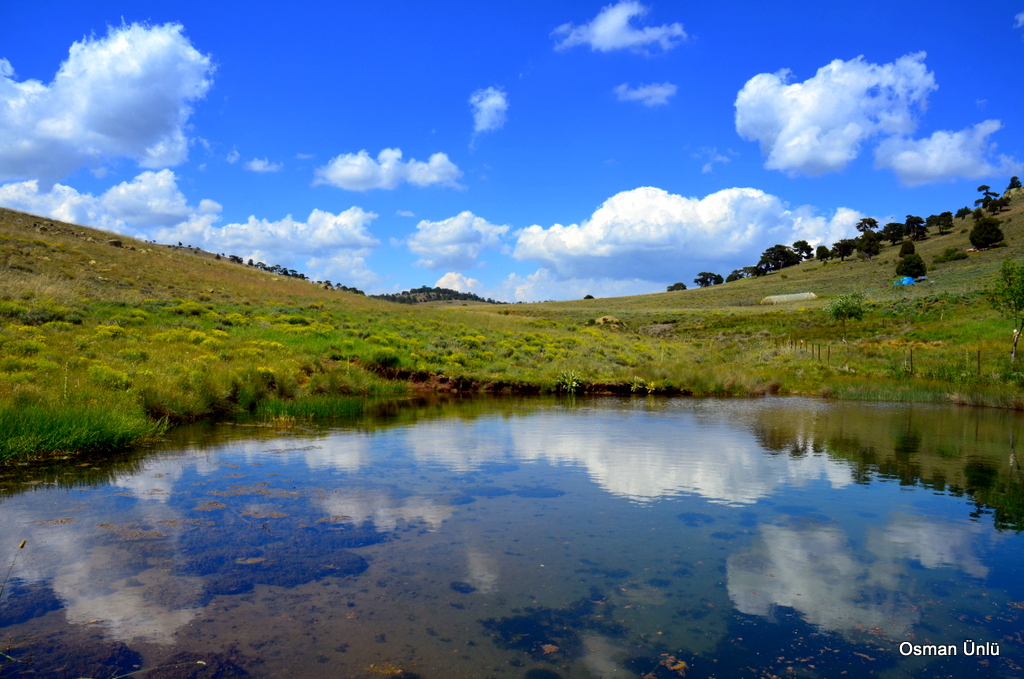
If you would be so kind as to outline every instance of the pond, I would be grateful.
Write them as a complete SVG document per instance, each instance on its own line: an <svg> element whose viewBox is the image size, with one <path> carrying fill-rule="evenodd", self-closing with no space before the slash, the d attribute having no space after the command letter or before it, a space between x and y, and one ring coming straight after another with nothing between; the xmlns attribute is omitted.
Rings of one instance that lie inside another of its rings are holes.
<svg viewBox="0 0 1024 679"><path fill-rule="evenodd" d="M1024 538L1024 483L1015 449L1024 421L1019 413L938 405L838 403L796 398L718 399L482 399L381 404L357 420L285 429L237 423L179 429L157 447L117 457L28 464L0 469L0 568L9 575L0 603L0 676L114 677L145 669L144 677L374 677L563 679L593 677L858 677L1019 676L1024 660Z"/></svg>

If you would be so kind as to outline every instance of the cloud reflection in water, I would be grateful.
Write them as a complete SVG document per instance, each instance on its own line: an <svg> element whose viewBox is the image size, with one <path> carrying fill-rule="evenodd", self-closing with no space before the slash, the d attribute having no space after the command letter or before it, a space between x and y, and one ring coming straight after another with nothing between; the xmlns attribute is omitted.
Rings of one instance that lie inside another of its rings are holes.
<svg viewBox="0 0 1024 679"><path fill-rule="evenodd" d="M532 415L513 423L495 419L489 421L424 423L408 434L406 443L417 460L443 465L454 471L471 471L486 463L511 458L520 461L545 461L582 466L600 487L615 495L643 503L679 493L695 493L718 503L746 505L772 494L781 485L824 479L835 489L852 483L849 465L820 454L795 457L765 455L755 435L724 422L704 423L683 416L666 417L645 413L643 418L619 411L600 411L567 419L562 413Z"/></svg>

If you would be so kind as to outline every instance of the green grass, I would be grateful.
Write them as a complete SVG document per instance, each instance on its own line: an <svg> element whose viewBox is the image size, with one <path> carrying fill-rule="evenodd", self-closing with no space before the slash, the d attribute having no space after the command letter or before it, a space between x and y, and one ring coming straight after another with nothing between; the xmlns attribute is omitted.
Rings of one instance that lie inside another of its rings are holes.
<svg viewBox="0 0 1024 679"><path fill-rule="evenodd" d="M367 401L363 398L353 397L325 396L306 396L291 400L276 398L261 402L255 413L258 418L266 420L272 420L280 418L299 418L323 420L357 417L366 412Z"/></svg>
<svg viewBox="0 0 1024 679"><path fill-rule="evenodd" d="M41 450L46 452L111 450L159 436L167 429L167 423L149 419L141 411L125 412L94 406L79 407L71 406L58 409L38 406L27 406L16 408L0 408L0 430L5 434L0 440L0 461L38 454Z"/></svg>
<svg viewBox="0 0 1024 679"><path fill-rule="evenodd" d="M839 398L938 401L1021 407L1024 367L1007 363L1011 324L997 316L981 295L1005 257L1024 258L1024 198L1001 216L1009 246L931 266L929 283L906 288L892 288L897 247L886 247L874 260L802 264L772 275L702 289L619 298L522 305L401 305L314 286L187 250L154 245L122 237L123 249L106 245L108 233L49 221L45 231L32 227L39 219L0 209L0 409L10 417L31 412L2 449L4 457L121 446L159 433L161 422L175 424L220 415L277 418L320 418L348 412L357 399L406 397L421 390L650 393L712 395L810 394ZM841 345L841 328L820 309L838 294L852 291L865 292L868 310L863 320L848 323L849 347ZM968 244L959 221L952 233L919 242L917 250L927 262ZM766 295L813 291L820 299L773 307L756 304Z"/></svg>

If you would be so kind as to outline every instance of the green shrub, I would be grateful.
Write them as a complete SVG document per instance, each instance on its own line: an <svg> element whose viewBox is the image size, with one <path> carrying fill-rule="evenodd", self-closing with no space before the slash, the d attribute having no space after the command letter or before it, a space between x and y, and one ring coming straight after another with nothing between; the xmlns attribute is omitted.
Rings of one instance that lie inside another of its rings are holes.
<svg viewBox="0 0 1024 679"><path fill-rule="evenodd" d="M276 319L277 322L292 325L297 325L308 326L314 322L309 319L304 317L293 315L282 315Z"/></svg>
<svg viewBox="0 0 1024 679"><path fill-rule="evenodd" d="M272 326L274 330L295 336L303 336L318 335L326 337L332 335L334 331L334 327L324 323L314 322L308 325L297 325L284 323L276 324Z"/></svg>
<svg viewBox="0 0 1024 679"><path fill-rule="evenodd" d="M221 323L227 326L244 326L249 324L248 319L241 314L237 313L233 313L225 316L221 319Z"/></svg>
<svg viewBox="0 0 1024 679"><path fill-rule="evenodd" d="M100 325L95 328L94 335L97 339L116 339L125 337L127 333L125 329L117 325Z"/></svg>
<svg viewBox="0 0 1024 679"><path fill-rule="evenodd" d="M630 389L631 393L637 393L641 392L646 393L651 393L654 389L654 385L643 378L639 376L633 376L630 382Z"/></svg>
<svg viewBox="0 0 1024 679"><path fill-rule="evenodd" d="M90 380L96 385L111 389L120 390L125 390L129 388L130 382L127 373L119 371L105 364L97 363L89 367L88 372Z"/></svg>
<svg viewBox="0 0 1024 679"><path fill-rule="evenodd" d="M376 350L372 355L370 359L371 364L381 368L394 368L400 366L401 359L397 351L389 347L383 347Z"/></svg>
<svg viewBox="0 0 1024 679"><path fill-rule="evenodd" d="M560 373L556 381L556 387L558 391L570 394L575 394L582 391L585 385L582 374L574 370L570 369Z"/></svg>
<svg viewBox="0 0 1024 679"><path fill-rule="evenodd" d="M27 372L36 368L37 364L34 359L22 358L11 356L0 357L0 372L7 373Z"/></svg>
<svg viewBox="0 0 1024 679"><path fill-rule="evenodd" d="M835 321L841 322L843 330L843 340L846 344L846 321L851 320L861 320L866 312L864 297L860 292L841 294L821 310ZM914 253L903 258L905 260L911 257L921 258Z"/></svg>
<svg viewBox="0 0 1024 679"><path fill-rule="evenodd" d="M26 340L10 342L5 345L5 350L9 353L13 355L27 356L36 354L46 348L46 345L40 341L30 339Z"/></svg>
<svg viewBox="0 0 1024 679"><path fill-rule="evenodd" d="M51 305L47 306L32 308L19 315L19 319L23 324L37 326L56 321L62 321L66 320L69 314L70 310L64 307Z"/></svg>
<svg viewBox="0 0 1024 679"><path fill-rule="evenodd" d="M205 307L195 302L186 302L184 301L175 306L166 307L166 310L179 315L201 316L208 311Z"/></svg>
<svg viewBox="0 0 1024 679"><path fill-rule="evenodd" d="M29 308L14 302L0 301L0 317L16 318L28 312Z"/></svg>
<svg viewBox="0 0 1024 679"><path fill-rule="evenodd" d="M174 328L165 332L153 335L152 339L157 341L174 342L186 342L194 344L200 344L209 337L202 331L185 328Z"/></svg>
<svg viewBox="0 0 1024 679"><path fill-rule="evenodd" d="M911 253L900 258L896 268L896 274L899 276L909 276L914 278L925 275L926 271L926 267L922 258L917 253Z"/></svg>
<svg viewBox="0 0 1024 679"><path fill-rule="evenodd" d="M933 263L936 264L960 260L967 259L968 255L964 252L956 248L948 248L942 253L934 258Z"/></svg>
<svg viewBox="0 0 1024 679"><path fill-rule="evenodd" d="M1004 235L999 226L1000 221L993 217L984 217L976 221L976 222L969 235L969 239L975 248L989 248L1004 240Z"/></svg>

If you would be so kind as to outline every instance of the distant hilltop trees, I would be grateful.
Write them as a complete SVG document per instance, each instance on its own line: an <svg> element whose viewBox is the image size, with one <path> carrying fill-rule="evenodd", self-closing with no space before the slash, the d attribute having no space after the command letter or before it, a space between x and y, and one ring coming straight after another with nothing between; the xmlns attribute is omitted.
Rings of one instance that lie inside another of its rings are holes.
<svg viewBox="0 0 1024 679"><path fill-rule="evenodd" d="M263 262L255 262L250 258L247 262L243 258L236 255L225 255L219 254L215 256L218 260L225 256L230 262L259 269L277 275L295 278L306 281L325 289L337 290L365 296L365 292L357 288L338 284L334 284L329 280L322 281L309 279L304 273L278 265L268 265Z"/></svg>
<svg viewBox="0 0 1024 679"><path fill-rule="evenodd" d="M483 298L473 293L461 292L452 289L426 286L422 286L398 293L375 295L371 297L406 304L415 304L436 301L471 301L490 304L507 304L507 302L497 301L490 298Z"/></svg>
<svg viewBox="0 0 1024 679"><path fill-rule="evenodd" d="M822 243L814 248L805 240L798 240L791 245L777 244L766 249L756 264L734 270L724 278L724 284L750 277L760 277L796 265L805 260L815 259L823 263L830 259L841 261L853 256L869 260L880 253L885 240L892 246L901 244L897 273L901 275L924 275L926 266L913 249L913 242L926 240L934 229L940 236L954 231L954 219L974 219L969 238L974 248L983 249L1004 244L1004 235L999 226L1001 222L995 216L1009 208L1011 197L1024 191L1024 185L1018 177L1013 176L1002 196L987 185L980 185L977 190L982 195L974 201L975 208L963 207L955 213L948 211L925 218L907 214L904 222L890 222L882 226L873 218L865 217L856 224L858 237L838 240L830 247ZM722 276L713 272L700 272L694 282L700 288L723 284ZM941 255L941 262L962 258L954 249ZM687 290L686 285L680 282L667 287L669 292Z"/></svg>
<svg viewBox="0 0 1024 679"><path fill-rule="evenodd" d="M370 297L403 304L415 304L436 301L470 301L491 304L508 304L505 302L481 297L473 293L464 293L452 289L427 286L423 286L399 293L375 295ZM332 284L331 280L321 281L315 281L308 278L304 273L278 265L268 265L263 262L254 262L251 258L247 261L236 255L216 255L217 259L226 258L230 261L237 264L251 267L277 275L291 277L310 282L324 289L338 290L360 295L365 295L364 291L340 284Z"/></svg>

